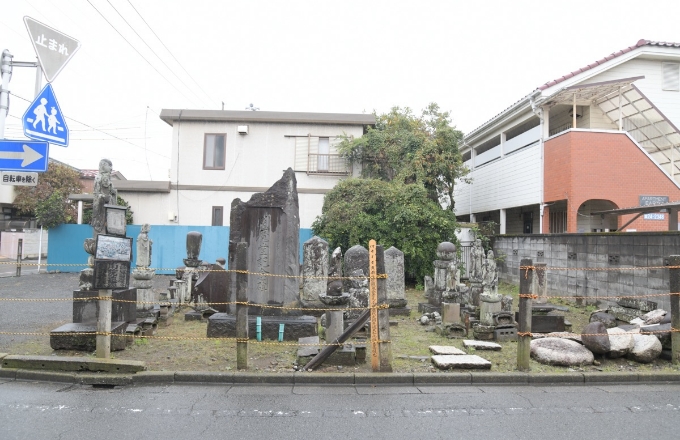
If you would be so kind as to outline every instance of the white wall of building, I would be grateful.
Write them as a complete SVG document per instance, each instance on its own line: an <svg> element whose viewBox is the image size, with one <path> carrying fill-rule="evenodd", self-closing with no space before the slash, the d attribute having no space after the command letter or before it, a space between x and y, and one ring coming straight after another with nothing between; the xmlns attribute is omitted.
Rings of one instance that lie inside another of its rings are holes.
<svg viewBox="0 0 680 440"><path fill-rule="evenodd" d="M662 91L662 60L658 59L652 59L636 58L614 67L593 77L588 79L586 83L606 81L617 79L639 76L644 76L644 78L638 80L633 83L660 111L678 127L680 128L680 92L676 91ZM673 62L680 63L680 57Z"/></svg>
<svg viewBox="0 0 680 440"><path fill-rule="evenodd" d="M503 208L541 203L541 149L539 143L516 152L472 171L469 176L473 179L471 184L457 184L454 197L456 215L466 215L470 213L491 211Z"/></svg>

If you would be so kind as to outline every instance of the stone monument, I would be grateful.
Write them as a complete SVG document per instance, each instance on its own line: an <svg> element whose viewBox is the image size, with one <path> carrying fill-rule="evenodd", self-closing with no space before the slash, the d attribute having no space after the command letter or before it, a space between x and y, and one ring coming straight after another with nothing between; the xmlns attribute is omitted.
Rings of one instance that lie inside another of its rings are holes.
<svg viewBox="0 0 680 440"><path fill-rule="evenodd" d="M405 294L404 254L402 251L393 246L384 252L385 265L387 294L387 300L390 307L390 315L410 315L410 308L407 307L407 300Z"/></svg>
<svg viewBox="0 0 680 440"><path fill-rule="evenodd" d="M479 306L479 296L483 290L482 283L484 260L484 250L482 246L481 239L476 239L470 253L470 262L471 262L469 274L471 301L474 306Z"/></svg>
<svg viewBox="0 0 680 440"><path fill-rule="evenodd" d="M230 231L230 251L238 241L248 242L247 266L251 272L264 274L250 277L247 290L248 300L255 304L276 305L293 305L299 303L299 208L296 178L293 170L289 167L284 173L281 179L265 192L254 194L247 203L236 199L232 204ZM262 308L262 314L279 314L281 309L271 308ZM232 251L230 253L229 268L233 269ZM257 307L251 307L251 312L256 313ZM274 277L266 274L286 275Z"/></svg>
<svg viewBox="0 0 680 440"><path fill-rule="evenodd" d="M150 268L153 241L148 236L150 229L150 224L143 224L137 237L136 246L136 266L132 273L132 286L137 289L137 307L138 315L145 316L149 310L153 310L154 306L153 302L158 301L153 291L153 278L155 274L155 270Z"/></svg>
<svg viewBox="0 0 680 440"><path fill-rule="evenodd" d="M467 287L459 282L460 277L456 257L456 246L450 242L441 242L436 251L438 259L433 262L434 268L434 279L429 291L426 294L429 304L436 307L440 307L442 302L463 304L467 304L470 300Z"/></svg>
<svg viewBox="0 0 680 440"><path fill-rule="evenodd" d="M315 235L303 244L303 264L302 268L303 282L301 302L304 307L322 307L323 303L320 301L319 297L327 292L329 266L329 247L326 241Z"/></svg>

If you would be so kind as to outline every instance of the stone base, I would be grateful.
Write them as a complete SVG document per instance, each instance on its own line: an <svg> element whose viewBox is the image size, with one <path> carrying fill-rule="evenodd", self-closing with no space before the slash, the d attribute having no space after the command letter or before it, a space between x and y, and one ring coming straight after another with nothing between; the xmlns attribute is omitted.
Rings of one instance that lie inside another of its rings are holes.
<svg viewBox="0 0 680 440"><path fill-rule="evenodd" d="M97 298L100 293L96 290L73 290L73 323L94 323L97 321L99 309L99 301ZM136 288L131 289L112 290L112 313L111 318L112 322L134 322L137 318L137 310L136 306L137 296ZM93 298L86 300L79 300L82 298Z"/></svg>
<svg viewBox="0 0 680 440"><path fill-rule="evenodd" d="M96 323L87 324L79 323L69 323L55 329L50 332L50 345L53 350L70 350L92 352L96 350L96 334L89 334L97 331L97 327ZM126 342L127 338L125 336L128 324L125 322L112 322L111 327L111 333L118 334L122 336L111 336L111 351L117 351L126 349Z"/></svg>
<svg viewBox="0 0 680 440"><path fill-rule="evenodd" d="M464 348L468 349L469 348L473 348L476 350L485 350L498 351L502 349L502 346L496 343L492 342L481 341L471 340L464 340L463 343Z"/></svg>
<svg viewBox="0 0 680 440"><path fill-rule="evenodd" d="M352 366L356 364L356 351L353 345L349 344L345 344L344 346L339 348L332 353L323 363L323 365L335 365Z"/></svg>
<svg viewBox="0 0 680 440"><path fill-rule="evenodd" d="M494 332L494 340L498 342L513 341L517 340L517 329L513 327L507 328L497 328Z"/></svg>
<svg viewBox="0 0 680 440"><path fill-rule="evenodd" d="M445 337L452 338L462 338L467 336L467 331L466 327L462 324L441 324L435 326L435 332L440 335Z"/></svg>
<svg viewBox="0 0 680 440"><path fill-rule="evenodd" d="M137 301L136 308L138 312L142 311L153 310L154 306L154 303L158 301L154 292L150 286L147 288L140 288L139 286L135 286L137 292L136 299Z"/></svg>
<svg viewBox="0 0 680 440"><path fill-rule="evenodd" d="M297 361L298 365L305 365L310 359L318 354L320 350L320 341L319 336L313 336L309 337L298 338L298 345L299 343L297 354Z"/></svg>
<svg viewBox="0 0 680 440"><path fill-rule="evenodd" d="M262 339L278 340L279 334L279 323L285 324L284 331L284 340L289 341L297 341L300 337L318 336L317 319L312 316L300 316L296 317L286 316L262 316ZM208 319L207 336L212 338L225 337L236 337L236 316L223 313L215 313ZM250 339L255 339L256 335L256 316L249 315L248 330Z"/></svg>
<svg viewBox="0 0 680 440"><path fill-rule="evenodd" d="M411 307L406 307L396 308L390 307L389 310L389 315L392 316L410 316L411 311Z"/></svg>
<svg viewBox="0 0 680 440"><path fill-rule="evenodd" d="M431 304L427 303L418 303L418 312L423 314L437 312L441 314L441 306L435 306Z"/></svg>
<svg viewBox="0 0 680 440"><path fill-rule="evenodd" d="M565 323L564 316L558 315L532 315L531 331L534 333L540 333L563 332L565 331ZM519 312L515 312L515 320L519 321Z"/></svg>
<svg viewBox="0 0 680 440"><path fill-rule="evenodd" d="M185 321L200 321L204 319L202 313L196 311L192 311L184 314L184 317Z"/></svg>

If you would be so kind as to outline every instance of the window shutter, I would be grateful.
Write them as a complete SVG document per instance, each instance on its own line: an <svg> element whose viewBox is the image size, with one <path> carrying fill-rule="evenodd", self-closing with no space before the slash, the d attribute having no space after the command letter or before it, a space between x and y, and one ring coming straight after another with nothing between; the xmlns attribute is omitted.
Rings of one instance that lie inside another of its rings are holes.
<svg viewBox="0 0 680 440"><path fill-rule="evenodd" d="M295 162L294 169L297 171L307 171L308 157L308 137L295 137Z"/></svg>
<svg viewBox="0 0 680 440"><path fill-rule="evenodd" d="M663 78L662 79L662 90L669 91L680 91L680 64L676 63L662 63Z"/></svg>

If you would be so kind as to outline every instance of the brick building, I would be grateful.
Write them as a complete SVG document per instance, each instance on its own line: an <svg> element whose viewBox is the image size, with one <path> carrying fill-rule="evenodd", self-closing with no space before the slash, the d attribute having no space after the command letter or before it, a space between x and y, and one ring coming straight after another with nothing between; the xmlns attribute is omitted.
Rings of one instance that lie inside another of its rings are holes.
<svg viewBox="0 0 680 440"><path fill-rule="evenodd" d="M653 231L677 228L677 219L669 220L669 212L648 213L633 220L634 215L599 214L603 211L680 201L680 95L680 44L641 40L636 44L541 86L467 135L462 150L464 159L472 171L470 184L460 183L455 194L456 214L461 221L493 221L499 224L498 234L602 232L618 230L633 231Z"/></svg>

